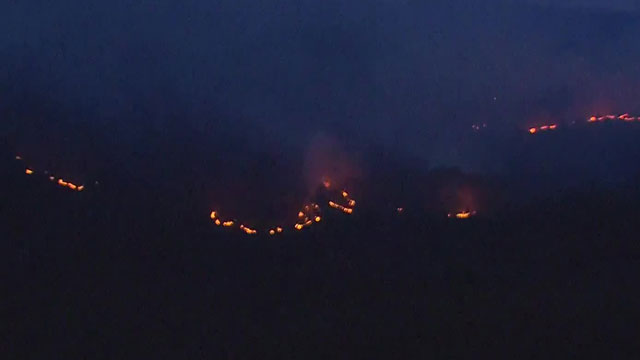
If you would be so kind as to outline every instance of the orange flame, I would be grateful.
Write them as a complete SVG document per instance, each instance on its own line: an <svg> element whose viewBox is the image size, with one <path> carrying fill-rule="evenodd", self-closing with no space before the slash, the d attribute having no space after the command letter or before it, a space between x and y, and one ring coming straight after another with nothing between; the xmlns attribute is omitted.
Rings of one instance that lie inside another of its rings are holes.
<svg viewBox="0 0 640 360"><path fill-rule="evenodd" d="M539 127L532 127L528 129L528 132L531 134L535 134L541 131L556 130L557 128L557 124L550 124L546 125L543 125Z"/></svg>
<svg viewBox="0 0 640 360"><path fill-rule="evenodd" d="M246 227L243 229L247 234L252 235L257 234L257 231L253 229Z"/></svg>
<svg viewBox="0 0 640 360"><path fill-rule="evenodd" d="M603 122L601 121L610 120L616 120L616 119L625 121L629 122L631 121L640 120L640 117L632 117L629 113L625 113L621 115L616 115L610 114L597 117L595 116L591 116L588 120L589 124L597 121Z"/></svg>

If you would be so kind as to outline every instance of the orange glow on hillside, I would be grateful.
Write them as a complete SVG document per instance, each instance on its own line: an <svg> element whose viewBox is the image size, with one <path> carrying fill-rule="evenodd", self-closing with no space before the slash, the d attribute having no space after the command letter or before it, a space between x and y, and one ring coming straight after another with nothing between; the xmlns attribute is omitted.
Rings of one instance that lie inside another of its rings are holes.
<svg viewBox="0 0 640 360"><path fill-rule="evenodd" d="M294 229L300 231L306 228L323 221L322 209L318 204L311 202L303 205L296 215L296 220L292 225ZM332 200L328 200L329 207L337 209L346 214L352 214L357 201L349 198L349 194L345 189L337 192L331 192L337 201L344 201L348 206L342 205ZM216 225L228 227L234 226L234 221L224 221L217 211L211 211L209 215ZM283 227L279 226L275 227L265 227L263 233L271 235L279 234L283 232ZM241 224L238 228L247 234L256 234L257 230L253 229Z"/></svg>

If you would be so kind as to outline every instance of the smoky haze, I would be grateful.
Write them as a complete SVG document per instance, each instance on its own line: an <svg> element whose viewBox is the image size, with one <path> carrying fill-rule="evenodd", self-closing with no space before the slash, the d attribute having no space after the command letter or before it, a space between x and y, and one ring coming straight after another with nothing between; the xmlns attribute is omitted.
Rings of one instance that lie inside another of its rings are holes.
<svg viewBox="0 0 640 360"><path fill-rule="evenodd" d="M123 169L133 177L158 179L175 188L174 180L164 180L167 173L180 175L204 189L248 188L238 185L238 176L250 180L255 191L273 186L276 195L295 187L301 195L307 193L309 173L318 172L307 158L320 148L343 149L356 159L369 156L373 150L413 159L416 167L455 166L467 171L521 175L525 172L513 154L545 158L563 152L563 162L556 164L570 182L592 167L578 150L567 152L563 149L590 148L576 135L544 149L523 146L520 138L509 134L540 123L572 124L594 113L639 113L640 76L638 34L640 30L640 16L628 2L576 1L560 8L544 1L378 1L363 3L336 1L288 1L221 1L57 2L6 2L0 6L1 106L5 139L14 148L46 163L83 173L99 165L107 172ZM621 174L636 154L632 150L616 157ZM469 130L476 123L486 123L490 131L477 139ZM355 163L336 171L371 173ZM323 133L336 145L313 145ZM593 172L594 178L607 173L600 164ZM607 141L616 142L615 133Z"/></svg>

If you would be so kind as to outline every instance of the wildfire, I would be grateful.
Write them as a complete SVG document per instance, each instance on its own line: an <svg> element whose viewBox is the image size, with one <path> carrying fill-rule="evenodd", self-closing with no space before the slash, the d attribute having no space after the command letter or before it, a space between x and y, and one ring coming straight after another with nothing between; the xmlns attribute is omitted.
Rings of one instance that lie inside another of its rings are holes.
<svg viewBox="0 0 640 360"><path fill-rule="evenodd" d="M448 216L450 218L454 217L458 219L467 219L471 217L476 215L476 211L470 211L464 210L466 211L461 211L454 214L455 213L449 213Z"/></svg>
<svg viewBox="0 0 640 360"><path fill-rule="evenodd" d="M319 223L323 221L322 208L316 203L311 202L304 204L296 214L296 220L292 225L295 230L300 231ZM352 214L357 201L350 198L349 193L345 190L333 192L336 197L340 198L346 205L342 205L335 201L329 201L329 206L339 210L346 214ZM211 211L209 215L210 219L218 226L233 227L236 222L229 220L226 221L222 219L217 211ZM276 226L274 227L266 227L263 233L273 236L284 232L283 226ZM258 230L249 227L241 223L238 228L247 234L253 235L258 233Z"/></svg>
<svg viewBox="0 0 640 360"><path fill-rule="evenodd" d="M552 131L557 129L557 124L547 124L549 125L544 125L537 127L532 127L528 129L528 132L531 134L535 134L539 132Z"/></svg>
<svg viewBox="0 0 640 360"><path fill-rule="evenodd" d="M314 203L309 203L311 204L304 205L302 210L298 214L298 221L294 225L294 229L299 231L314 224L314 220L317 223L322 220L320 213L320 206Z"/></svg>
<svg viewBox="0 0 640 360"><path fill-rule="evenodd" d="M213 211L210 213L210 217L214 222L217 226L230 227L234 226L235 222L232 220L224 220L220 219L217 211Z"/></svg>
<svg viewBox="0 0 640 360"><path fill-rule="evenodd" d="M57 184L63 187L65 187L71 190L78 191L83 191L85 186L81 185L77 185L71 182L64 181L61 177L57 180ZM56 176L50 175L48 170L44 170L42 173L51 181L54 182L56 181ZM24 173L27 175L33 175L37 173L30 167L26 167ZM16 160L23 161L23 159L20 155L16 155L15 158Z"/></svg>
<svg viewBox="0 0 640 360"><path fill-rule="evenodd" d="M640 116L638 117L633 117L628 113L624 113L626 114L618 115L612 115L612 114L600 116L592 116L586 121L590 123L599 122L603 122L609 120L621 120L626 122L639 121L640 121Z"/></svg>
<svg viewBox="0 0 640 360"><path fill-rule="evenodd" d="M355 206L357 202L349 197L349 193L347 191L343 190L341 194L343 198L346 202L348 206L345 206L333 201L329 201L328 204L330 207L341 211L346 214L352 214Z"/></svg>
<svg viewBox="0 0 640 360"><path fill-rule="evenodd" d="M352 210L354 209L343 206L332 201L328 201L330 202L328 203L330 207L337 209L345 213L350 214L354 211Z"/></svg>
<svg viewBox="0 0 640 360"><path fill-rule="evenodd" d="M271 235L272 236L283 232L283 230L280 226L268 230L269 235Z"/></svg>
<svg viewBox="0 0 640 360"><path fill-rule="evenodd" d="M253 229L250 228L243 225L240 225L240 229L244 231L246 234L253 235L257 234L257 230Z"/></svg>
<svg viewBox="0 0 640 360"><path fill-rule="evenodd" d="M214 210L209 213L209 218L214 221L212 222L218 226L226 227L230 228L235 226L236 222L233 220L223 220L218 212ZM254 229L243 224L239 224L241 225L237 227L246 234L250 235L254 235L258 233L258 230ZM279 234L283 232L282 227L278 226L276 227L267 229L265 232L271 235Z"/></svg>

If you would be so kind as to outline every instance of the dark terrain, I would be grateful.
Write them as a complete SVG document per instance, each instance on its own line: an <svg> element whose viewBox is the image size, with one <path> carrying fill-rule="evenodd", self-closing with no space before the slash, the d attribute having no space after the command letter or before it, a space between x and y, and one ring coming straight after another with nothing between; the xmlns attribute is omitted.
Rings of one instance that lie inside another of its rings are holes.
<svg viewBox="0 0 640 360"><path fill-rule="evenodd" d="M535 358L585 358L633 358L640 350L637 335L640 262L638 186L630 186L584 191L560 191L546 198L521 204L511 203L490 216L457 221L421 212L381 215L363 208L350 217L327 215L325 222L302 233L278 237L250 236L213 227L207 216L209 210L203 201L122 178L118 186L102 184L81 193L70 193L40 178L25 176L23 168L6 152L3 161L0 224L3 281L2 312L2 352L13 358L127 358L147 356L158 358L431 358L477 358L484 357Z"/></svg>

